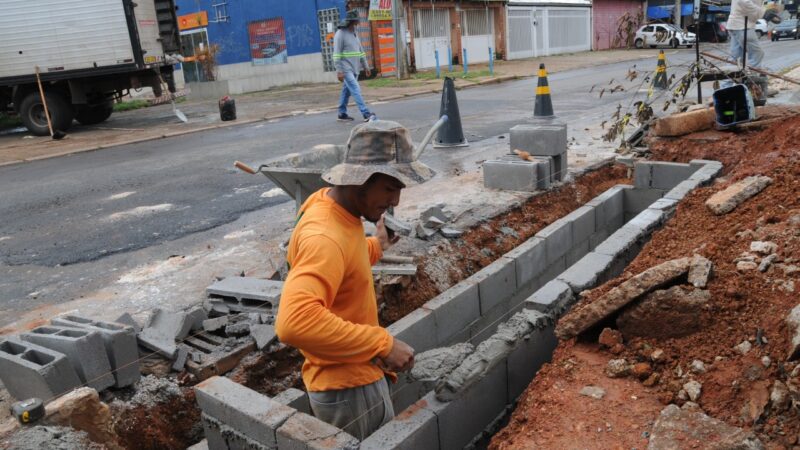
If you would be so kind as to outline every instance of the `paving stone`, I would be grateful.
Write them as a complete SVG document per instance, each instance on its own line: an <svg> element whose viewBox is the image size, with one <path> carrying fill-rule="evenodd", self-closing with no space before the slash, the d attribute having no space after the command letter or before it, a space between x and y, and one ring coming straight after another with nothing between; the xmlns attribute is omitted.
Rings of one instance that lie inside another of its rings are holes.
<svg viewBox="0 0 800 450"><path fill-rule="evenodd" d="M209 296L226 297L235 299L242 303L253 302L268 303L272 309L277 309L283 285L282 281L267 280L263 279L248 277L227 277L220 281L214 283L205 290Z"/></svg>
<svg viewBox="0 0 800 450"><path fill-rule="evenodd" d="M594 287L608 280L609 278L609 271L615 258L611 256L593 252L588 254L561 274L557 279L564 282L572 289L573 293L578 294L583 291Z"/></svg>
<svg viewBox="0 0 800 450"><path fill-rule="evenodd" d="M297 412L286 420L277 430L277 448L288 450L301 449L359 449L359 443L357 439L335 427L307 414Z"/></svg>
<svg viewBox="0 0 800 450"><path fill-rule="evenodd" d="M530 296L524 303L525 309L532 309L546 314L553 313L557 315L566 308L573 299L574 295L572 288L566 283L557 279L549 282Z"/></svg>
<svg viewBox="0 0 800 450"><path fill-rule="evenodd" d="M261 444L273 447L277 446L276 430L292 416L296 414L295 410L230 380L224 377L216 376L200 383L195 388L197 401L203 413L234 429L245 436Z"/></svg>
<svg viewBox="0 0 800 450"><path fill-rule="evenodd" d="M435 334L437 346L443 345L481 316L481 308L478 284L469 279L453 286L423 305L427 309L433 313L436 324Z"/></svg>
<svg viewBox="0 0 800 450"><path fill-rule="evenodd" d="M572 226L573 222L563 218L557 220L538 232L535 236L546 241L547 264L551 264L561 257L565 255L572 246Z"/></svg>
<svg viewBox="0 0 800 450"><path fill-rule="evenodd" d="M546 258L546 243L543 239L536 237L532 237L510 251L503 255L514 260L515 264L517 287L519 288L529 283L541 274L545 268L547 263Z"/></svg>
<svg viewBox="0 0 800 450"><path fill-rule="evenodd" d="M29 332L20 334L21 339L50 349L66 355L81 381L99 392L114 385L115 380L111 372L111 366L107 356L102 336L97 332L78 328L55 326L36 327Z"/></svg>
<svg viewBox="0 0 800 450"><path fill-rule="evenodd" d="M398 414L395 418L383 426L361 443L361 450L439 450L439 441L438 426L436 414L425 408L426 404L421 400Z"/></svg>
<svg viewBox="0 0 800 450"><path fill-rule="evenodd" d="M10 395L19 400L23 400L33 397L44 399L50 399L58 395L68 392L81 385L79 378L66 356L60 353L38 345L23 341L15 337L6 337L0 344L0 379Z"/></svg>
<svg viewBox="0 0 800 450"><path fill-rule="evenodd" d="M499 258L472 276L467 280L478 284L480 302L481 314L485 314L495 306L511 297L516 291L517 286L516 279L516 272L515 263L513 259L504 256Z"/></svg>
<svg viewBox="0 0 800 450"><path fill-rule="evenodd" d="M65 326L86 329L100 333L103 340L107 356L112 369L116 387L123 387L132 385L140 379L139 355L136 334L133 327L123 324L100 321L76 315L66 315L55 318L50 322L54 325Z"/></svg>
<svg viewBox="0 0 800 450"><path fill-rule="evenodd" d="M249 330L250 334L256 341L256 348L260 350L264 349L276 340L276 333L273 325L260 324L258 325L249 324Z"/></svg>
<svg viewBox="0 0 800 450"><path fill-rule="evenodd" d="M273 400L279 403L283 404L303 413L312 414L311 412L308 394L300 389L292 388L288 388L274 397Z"/></svg>

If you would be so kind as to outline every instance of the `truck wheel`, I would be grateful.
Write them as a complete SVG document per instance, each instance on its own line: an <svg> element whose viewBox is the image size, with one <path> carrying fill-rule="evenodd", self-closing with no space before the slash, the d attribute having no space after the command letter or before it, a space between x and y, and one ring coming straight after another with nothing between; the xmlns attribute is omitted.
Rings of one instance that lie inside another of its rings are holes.
<svg viewBox="0 0 800 450"><path fill-rule="evenodd" d="M83 125L94 125L103 122L109 118L113 111L113 105L110 101L104 104L87 107L78 107L76 113L76 120Z"/></svg>
<svg viewBox="0 0 800 450"><path fill-rule="evenodd" d="M23 99L20 105L20 111L19 115L23 123L32 134L39 136L47 136L50 134L43 104L39 92L32 92ZM65 97L60 94L52 92L46 92L45 96L52 124L53 130L58 130L65 131L69 129L72 123L74 116L74 110Z"/></svg>

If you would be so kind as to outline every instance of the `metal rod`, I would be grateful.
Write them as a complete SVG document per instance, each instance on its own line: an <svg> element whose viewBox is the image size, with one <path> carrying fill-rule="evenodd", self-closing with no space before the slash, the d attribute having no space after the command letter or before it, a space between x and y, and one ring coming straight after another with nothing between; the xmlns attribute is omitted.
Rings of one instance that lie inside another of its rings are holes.
<svg viewBox="0 0 800 450"><path fill-rule="evenodd" d="M421 154L432 138L435 132L444 125L444 124L448 119L448 115L442 115L438 121L436 122L425 136L422 141L419 145L415 150L413 159L417 160Z"/></svg>
<svg viewBox="0 0 800 450"><path fill-rule="evenodd" d="M755 67L752 67L748 70L764 75L781 79L788 82L798 85L800 85L800 80L797 80L777 74ZM723 58L719 56L704 52L700 52L703 56L721 61L730 64L736 65L736 62Z"/></svg>
<svg viewBox="0 0 800 450"><path fill-rule="evenodd" d="M697 31L695 40L696 60L697 91L697 103L702 105L702 90L701 83L700 60L700 55L699 24L697 21L696 30Z"/></svg>
<svg viewBox="0 0 800 450"><path fill-rule="evenodd" d="M747 64L746 60L747 56L747 34L748 20L747 16L745 16L744 21L744 33L743 44L742 63L742 67L743 73L746 69Z"/></svg>

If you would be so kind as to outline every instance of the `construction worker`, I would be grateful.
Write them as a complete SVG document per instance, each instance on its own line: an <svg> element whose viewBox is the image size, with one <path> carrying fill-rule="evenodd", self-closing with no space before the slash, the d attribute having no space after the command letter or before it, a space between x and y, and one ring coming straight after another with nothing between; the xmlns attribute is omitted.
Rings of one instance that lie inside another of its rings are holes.
<svg viewBox="0 0 800 450"><path fill-rule="evenodd" d="M745 33L747 33L747 62L749 67L759 67L764 56L764 52L759 43L758 38L754 30L757 20L761 19L768 12L769 8L764 8L762 0L732 0L731 9L726 28L729 32L730 40L730 52L732 57L736 60L741 60L743 56L744 48ZM747 28L745 31L745 18L747 18ZM773 14L771 13L766 16L770 18Z"/></svg>
<svg viewBox="0 0 800 450"><path fill-rule="evenodd" d="M316 191L302 206L288 248L289 273L284 285L276 322L276 333L282 342L298 348L305 357L302 374L309 396L311 408L316 417L363 439L394 417L394 413L386 376L395 377L394 372L410 370L414 363L414 350L379 325L371 267L398 238L390 236L383 222L383 213L398 204L401 190L407 186L423 182L433 176L433 170L413 159L413 147L409 131L395 122L377 120L358 125L351 131L344 162L323 173L323 179L334 186ZM361 217L376 224L377 236L365 238Z"/></svg>
<svg viewBox="0 0 800 450"><path fill-rule="evenodd" d="M351 94L365 121L378 118L367 107L363 99L358 81L359 71L363 68L367 77L372 74L359 38L356 32L356 27L359 21L358 10L351 10L346 12L346 17L339 25L334 37L334 44L333 59L339 81L343 83L338 110L338 121L351 121L355 119L347 114L347 107Z"/></svg>

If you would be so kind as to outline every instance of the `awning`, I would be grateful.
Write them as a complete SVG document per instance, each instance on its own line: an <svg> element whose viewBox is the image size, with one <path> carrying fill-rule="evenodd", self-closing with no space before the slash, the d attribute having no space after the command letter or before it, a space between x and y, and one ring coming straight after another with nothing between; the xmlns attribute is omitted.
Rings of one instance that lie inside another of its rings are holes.
<svg viewBox="0 0 800 450"><path fill-rule="evenodd" d="M647 8L647 19L661 19L668 18L672 17L674 9L674 5L664 5L660 6L651 6ZM693 3L681 3L681 15L684 16L692 15L693 11L694 5Z"/></svg>

